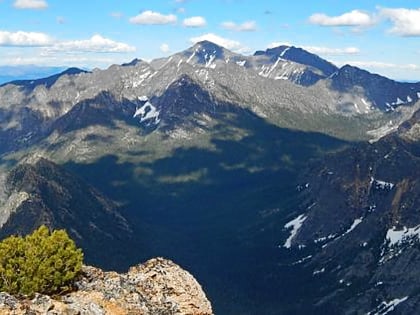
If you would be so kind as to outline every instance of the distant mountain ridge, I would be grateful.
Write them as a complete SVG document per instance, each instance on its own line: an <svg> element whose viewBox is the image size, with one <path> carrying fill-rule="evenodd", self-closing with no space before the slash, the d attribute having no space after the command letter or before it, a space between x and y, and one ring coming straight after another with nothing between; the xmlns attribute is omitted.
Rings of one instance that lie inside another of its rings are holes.
<svg viewBox="0 0 420 315"><path fill-rule="evenodd" d="M50 76L64 71L67 68L62 66L50 67L46 66L26 65L17 65L15 66L0 66L0 85L9 82L17 80L32 80Z"/></svg>
<svg viewBox="0 0 420 315"><path fill-rule="evenodd" d="M87 71L77 68L73 67L65 70L57 74L54 74L50 76L43 78L32 79L20 80L14 80L0 85L0 87L3 86L10 84L29 88L38 86L39 85L43 85L47 88L51 87L61 76L66 75L73 75L81 73L87 73Z"/></svg>
<svg viewBox="0 0 420 315"><path fill-rule="evenodd" d="M184 51L169 57L147 62L137 59L119 66L115 65L106 70L96 70L91 73L75 68L71 68L63 72L43 79L14 81L1 86L11 92L15 86L16 92L9 102L20 104L31 101L26 95L32 95L34 100L41 96L41 91L36 91L35 87L45 87L46 99L35 106L45 106L40 112L55 112L66 103L66 107L71 106L85 98L92 98L104 90L131 101L142 96L152 99L164 93L166 88L183 76L188 76L208 91L214 101L234 103L241 107L253 108L256 112L281 126L325 132L345 138L358 137L370 137L365 132L377 129L391 120L394 128L411 115L415 109L408 109L418 103L420 92L420 83L400 83L360 69L346 65L340 69L316 55L295 47L283 46L255 52L253 56L242 56L208 41L203 41ZM340 124L340 116L353 117L362 115L376 116L373 120L369 118L358 117L360 132L366 135L350 135L354 130L344 130ZM386 117L375 112L392 112L401 107L407 107L403 112ZM29 115L31 120L36 120L42 123L42 114L37 110ZM304 117L310 113L314 113L318 116L330 116L325 118ZM298 126L295 122L300 116L306 122ZM6 111L3 115L9 116L20 109L16 108L11 112ZM25 89L25 95L20 94L19 89ZM58 94L58 90L65 92L62 96ZM33 104L25 107L31 111ZM3 93L0 87L0 98ZM51 104L58 104L51 108Z"/></svg>
<svg viewBox="0 0 420 315"><path fill-rule="evenodd" d="M165 121L164 113L157 119L159 110L152 101L159 98L169 87L187 77L209 94L213 108L217 108L217 104L230 103L242 108L248 108L278 126L309 131L318 131L346 139L376 139L396 128L403 122L419 107L420 83L401 83L349 66L338 69L327 61L300 48L282 46L257 52L252 56L242 56L205 40L184 51L169 57L147 62L137 59L121 66L115 65L105 70L95 70L91 72L73 68L43 79L14 81L0 86L0 98L5 101L0 110L1 125L0 142L3 151L22 146L44 139L50 132L54 122L78 104L106 92L117 100L124 99L134 104L144 97L150 100L139 120L141 124L157 127ZM133 107L131 115L139 117L142 108ZM151 125L147 115L155 117L155 122Z"/></svg>

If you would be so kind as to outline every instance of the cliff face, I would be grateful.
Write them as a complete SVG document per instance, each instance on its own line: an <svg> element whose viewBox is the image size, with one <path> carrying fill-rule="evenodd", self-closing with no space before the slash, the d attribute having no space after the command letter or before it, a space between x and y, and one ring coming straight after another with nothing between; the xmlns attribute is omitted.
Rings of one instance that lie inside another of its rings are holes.
<svg viewBox="0 0 420 315"><path fill-rule="evenodd" d="M20 300L5 293L0 293L0 314L11 314L15 315L26 314L91 314L98 315L113 314L117 315L128 314L139 314L170 315L175 314L208 315L213 314L212 307L200 285L193 276L171 261L161 258L154 258L143 264L133 267L125 274L121 274L114 272L106 272L93 267L85 266L80 277L76 283L77 290L56 299L43 295L37 295L31 300Z"/></svg>

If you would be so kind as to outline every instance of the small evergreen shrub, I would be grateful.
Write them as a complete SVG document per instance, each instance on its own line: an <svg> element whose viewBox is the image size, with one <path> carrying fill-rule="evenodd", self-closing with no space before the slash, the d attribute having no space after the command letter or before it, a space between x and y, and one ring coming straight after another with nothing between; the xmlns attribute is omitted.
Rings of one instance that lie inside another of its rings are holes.
<svg viewBox="0 0 420 315"><path fill-rule="evenodd" d="M50 294L58 293L69 289L74 279L81 269L83 260L83 254L81 250L77 248L74 242L68 235L65 230L56 230L52 232L45 226L41 226L31 234L24 237L16 236L11 236L0 242L0 291L5 291L11 294L22 294L31 296L35 293Z"/></svg>

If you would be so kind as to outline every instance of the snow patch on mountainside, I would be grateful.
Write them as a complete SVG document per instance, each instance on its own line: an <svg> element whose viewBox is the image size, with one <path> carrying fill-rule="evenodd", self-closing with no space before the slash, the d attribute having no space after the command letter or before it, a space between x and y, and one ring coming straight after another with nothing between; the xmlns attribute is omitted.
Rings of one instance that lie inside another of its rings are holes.
<svg viewBox="0 0 420 315"><path fill-rule="evenodd" d="M306 214L301 214L303 215L300 215L296 218L292 220L284 225L284 228L288 229L292 228L290 235L282 247L289 248L291 247L291 243L294 237L296 236L304 221L306 220L307 216L304 215Z"/></svg>
<svg viewBox="0 0 420 315"><path fill-rule="evenodd" d="M207 53L205 56L206 63L205 66L207 68L215 69L216 68L216 64L214 62L215 58L216 60L216 55L214 54L209 56Z"/></svg>
<svg viewBox="0 0 420 315"><path fill-rule="evenodd" d="M140 98L139 96L139 101L146 102L141 106L136 108L136 110L133 116L133 118L140 117L140 122L149 121L157 125L160 121L159 115L160 113L154 105L152 105L146 96L141 96Z"/></svg>
<svg viewBox="0 0 420 315"><path fill-rule="evenodd" d="M395 186L393 183L384 181L382 180L378 180L372 177L371 178L370 183L372 188L386 190L390 190Z"/></svg>
<svg viewBox="0 0 420 315"><path fill-rule="evenodd" d="M327 247L330 243L330 241L334 242L338 240L348 234L352 232L357 226L363 222L363 217L361 217L355 219L350 227L342 234L338 236L335 234L331 234L325 237L323 237L319 238L314 241L315 244L320 243L325 243L322 245L322 249L323 248Z"/></svg>
<svg viewBox="0 0 420 315"><path fill-rule="evenodd" d="M290 48L291 47L286 47L288 48L284 49L280 55L280 57L284 57L284 56L286 53Z"/></svg>
<svg viewBox="0 0 420 315"><path fill-rule="evenodd" d="M412 228L408 228L404 226L402 230L396 230L396 227L393 227L387 231L386 237L386 241L388 241L388 247L391 247L400 245L414 239L420 239L420 225L417 226Z"/></svg>
<svg viewBox="0 0 420 315"><path fill-rule="evenodd" d="M383 246L382 248L381 257L379 264L383 263L401 255L405 249L419 243L420 237L420 225L416 226L408 229L405 225L402 229L398 229L394 226L387 231Z"/></svg>
<svg viewBox="0 0 420 315"><path fill-rule="evenodd" d="M352 231L361 223L362 223L363 219L362 217L360 218L355 219L351 226L343 235L343 236L350 233Z"/></svg>
<svg viewBox="0 0 420 315"><path fill-rule="evenodd" d="M395 310L396 306L404 302L408 299L408 296L404 297L399 299L397 298L388 302L384 301L380 304L373 310L367 313L367 315L385 315Z"/></svg>
<svg viewBox="0 0 420 315"><path fill-rule="evenodd" d="M186 62L189 63L190 63L190 61L194 58L195 54L195 51L194 51L189 58L188 58Z"/></svg>

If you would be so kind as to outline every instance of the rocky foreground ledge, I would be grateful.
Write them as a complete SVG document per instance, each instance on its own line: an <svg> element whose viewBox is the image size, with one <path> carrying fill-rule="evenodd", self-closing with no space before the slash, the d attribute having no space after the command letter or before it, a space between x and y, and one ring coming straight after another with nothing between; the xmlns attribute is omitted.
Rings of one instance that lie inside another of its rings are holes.
<svg viewBox="0 0 420 315"><path fill-rule="evenodd" d="M208 315L213 314L212 307L200 285L193 276L171 261L161 258L154 258L143 264L133 267L125 274L121 274L114 272L105 272L100 269L84 265L80 278L76 282L77 291L54 298L44 295L37 295L32 299L21 300L6 293L0 293L0 314L11 314L15 315L34 314L99 315L145 314L162 315L182 314L197 315Z"/></svg>

